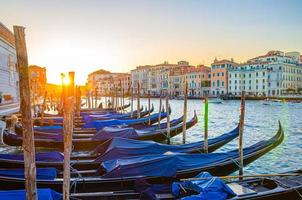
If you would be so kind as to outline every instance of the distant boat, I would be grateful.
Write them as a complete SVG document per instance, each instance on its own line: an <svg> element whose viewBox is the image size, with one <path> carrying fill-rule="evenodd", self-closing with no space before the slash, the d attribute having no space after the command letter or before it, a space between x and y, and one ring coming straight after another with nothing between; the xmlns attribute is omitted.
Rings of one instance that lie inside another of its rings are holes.
<svg viewBox="0 0 302 200"><path fill-rule="evenodd" d="M279 106L285 105L283 104L286 103L284 100L274 99L270 99L269 98L265 99L262 103L264 105Z"/></svg>
<svg viewBox="0 0 302 200"><path fill-rule="evenodd" d="M209 100L208 98L208 103L215 104L222 104L223 103L222 99L218 98L210 98Z"/></svg>

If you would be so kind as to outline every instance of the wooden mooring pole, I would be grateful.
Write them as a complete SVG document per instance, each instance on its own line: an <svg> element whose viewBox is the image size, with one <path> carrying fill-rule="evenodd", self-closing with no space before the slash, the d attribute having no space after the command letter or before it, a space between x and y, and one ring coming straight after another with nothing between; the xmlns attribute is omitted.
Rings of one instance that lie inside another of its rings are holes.
<svg viewBox="0 0 302 200"><path fill-rule="evenodd" d="M95 90L95 108L98 108L98 87L96 87Z"/></svg>
<svg viewBox="0 0 302 200"><path fill-rule="evenodd" d="M134 99L133 94L134 96L133 92L134 94L133 89L133 84L131 87L131 117L133 117L133 107Z"/></svg>
<svg viewBox="0 0 302 200"><path fill-rule="evenodd" d="M140 84L138 81L137 86L138 86L137 95L137 118L140 118L141 115L140 110Z"/></svg>
<svg viewBox="0 0 302 200"><path fill-rule="evenodd" d="M151 112L150 114L151 105L150 92L149 90L148 93L148 116L149 120L148 121L148 125L151 125L151 121L150 116Z"/></svg>
<svg viewBox="0 0 302 200"><path fill-rule="evenodd" d="M170 116L168 112L169 112L169 106L170 108L169 103L169 97L167 94L166 99L166 105L167 119L167 144L170 144L170 136L171 138L170 133Z"/></svg>
<svg viewBox="0 0 302 200"><path fill-rule="evenodd" d="M245 91L242 91L241 94L240 115L239 128L239 142L238 146L239 156L239 180L242 180L243 172L243 139L244 120L245 112Z"/></svg>
<svg viewBox="0 0 302 200"><path fill-rule="evenodd" d="M208 95L206 95L204 101L204 153L208 153Z"/></svg>
<svg viewBox="0 0 302 200"><path fill-rule="evenodd" d="M70 188L70 157L72 149L72 140L73 128L74 124L73 123L74 97L74 72L69 72L69 76L70 82L68 86L64 85L65 89L64 90L64 104L63 121L64 143L64 162L63 183L63 199L65 200L69 200Z"/></svg>
<svg viewBox="0 0 302 200"><path fill-rule="evenodd" d="M46 101L47 95L47 91L45 91L44 97L42 105L41 114L41 123L43 126L44 120L44 118L43 120L44 116L44 112L46 108Z"/></svg>
<svg viewBox="0 0 302 200"><path fill-rule="evenodd" d="M26 200L37 200L36 170L35 157L35 150L34 137L32 117L31 105L30 90L29 81L28 62L26 45L24 27L18 26L13 26L14 33L17 57L17 63L19 74L20 99L20 108L22 116L23 137L23 141L22 145L24 152L24 164L26 196Z"/></svg>
<svg viewBox="0 0 302 200"><path fill-rule="evenodd" d="M162 91L160 88L160 94L159 105L159 109L158 124L159 129L160 127L161 116L162 108Z"/></svg>
<svg viewBox="0 0 302 200"><path fill-rule="evenodd" d="M187 104L188 88L188 84L186 81L185 86L184 102L183 118L183 126L182 124L183 132L183 144L187 143L186 142L186 126L187 110Z"/></svg>

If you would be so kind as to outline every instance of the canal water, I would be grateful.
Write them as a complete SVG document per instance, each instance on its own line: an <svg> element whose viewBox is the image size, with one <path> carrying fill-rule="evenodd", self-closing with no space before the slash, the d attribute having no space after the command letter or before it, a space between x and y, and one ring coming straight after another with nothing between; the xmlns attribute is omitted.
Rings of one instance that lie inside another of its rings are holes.
<svg viewBox="0 0 302 200"><path fill-rule="evenodd" d="M263 105L261 101L246 101L245 125L244 130L244 147L249 146L259 141L272 137L278 130L278 120L280 120L284 129L285 134L285 138L282 144L275 149L255 161L244 168L245 174L264 173L279 173L302 168L302 103L286 103L279 105ZM209 138L216 137L235 128L239 121L239 113L240 101L234 100L229 101L225 101L221 104L209 104ZM188 100L188 105L187 120L192 119L195 109L198 116L198 124L187 130L187 143L203 140L204 134L204 119L203 115L204 109L204 103L200 100ZM183 100L169 100L172 109L171 120L182 116L183 112ZM238 139L235 140L216 151L221 152L233 150L238 147ZM20 148L0 146L0 153L6 153L19 152ZM181 144L182 140L182 133L171 140L172 144ZM159 104L159 99L150 99L155 108L154 112L158 112ZM146 106L148 103L147 99L141 99L141 105ZM134 101L134 109L136 109L136 101ZM164 99L162 104L165 105ZM128 103L127 99L124 103Z"/></svg>
<svg viewBox="0 0 302 200"><path fill-rule="evenodd" d="M244 168L244 172L248 174L259 173L267 173L284 172L296 169L302 169L302 103L284 103L277 105L264 105L262 101L246 101L245 123L244 130L244 147L249 146L261 140L270 138L277 132L279 119L284 129L285 137L283 143L273 150L255 161ZM209 139L232 130L236 127L239 121L240 105L240 101L236 100L225 101L221 104L209 104ZM195 109L198 116L198 124L187 130L187 143L191 142L195 142L204 138L204 105L202 100L188 100L188 105L187 120L192 119ZM169 100L172 109L171 118L172 119L182 116L183 112L183 100ZM233 150L238 147L238 139L235 140L216 151L221 152ZM175 137L170 141L175 144L182 144L182 134ZM159 107L159 99L151 99L151 103L153 103L157 112ZM141 99L141 105L148 105L147 99ZM164 99L162 104L165 105Z"/></svg>

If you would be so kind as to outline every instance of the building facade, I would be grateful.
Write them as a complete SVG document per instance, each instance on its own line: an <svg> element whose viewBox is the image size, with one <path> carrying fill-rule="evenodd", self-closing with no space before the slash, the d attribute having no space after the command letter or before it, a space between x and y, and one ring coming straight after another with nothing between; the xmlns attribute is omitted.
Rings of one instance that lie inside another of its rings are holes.
<svg viewBox="0 0 302 200"><path fill-rule="evenodd" d="M46 90L47 79L46 74L46 67L41 67L34 65L30 65L28 69L29 73L29 78L31 91L32 95L36 97L40 97L44 95ZM50 95L49 93L48 95Z"/></svg>
<svg viewBox="0 0 302 200"><path fill-rule="evenodd" d="M284 53L280 51L270 51L265 55L254 58L249 60L245 63L234 66L229 70L229 93L236 96L240 95L242 90L245 90L249 95L260 96L277 96L284 95L290 93L297 93L300 87L302 89L302 68L299 62L300 54L297 52L292 52Z"/></svg>
<svg viewBox="0 0 302 200"><path fill-rule="evenodd" d="M15 47L14 36L12 32L0 22L0 103L4 103L19 102L19 76L17 67L16 52Z"/></svg>
<svg viewBox="0 0 302 200"><path fill-rule="evenodd" d="M188 96L191 97L204 97L205 95L209 95L211 87L211 68L201 65L202 66L197 66L197 67L190 70L190 71L185 74L185 82L189 83L188 84Z"/></svg>
<svg viewBox="0 0 302 200"><path fill-rule="evenodd" d="M227 59L221 60L214 59L214 63L211 64L211 90L210 95L213 96L227 95L228 93L228 70L237 64L231 59L232 60L225 60Z"/></svg>
<svg viewBox="0 0 302 200"><path fill-rule="evenodd" d="M100 69L100 70L94 72L88 75L87 86L87 90L91 92L95 95L95 91L99 95L108 95L114 92L114 88L117 88L121 92L123 88L124 89L125 94L129 93L129 89L131 84L131 78L130 74L126 73L114 73L104 70Z"/></svg>

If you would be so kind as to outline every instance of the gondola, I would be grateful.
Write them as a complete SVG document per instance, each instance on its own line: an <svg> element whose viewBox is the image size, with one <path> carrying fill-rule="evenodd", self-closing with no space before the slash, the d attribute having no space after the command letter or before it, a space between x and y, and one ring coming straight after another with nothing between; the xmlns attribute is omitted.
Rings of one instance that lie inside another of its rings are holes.
<svg viewBox="0 0 302 200"><path fill-rule="evenodd" d="M166 112L162 112L160 113L155 113L149 116L136 119L117 119L97 120L91 120L84 123L81 123L81 126L77 128L87 129L88 128L94 128L97 130L99 130L104 127L109 126L122 126L129 125L127 126L140 125L148 125L150 120L150 124L154 124L154 123L158 122L158 118L160 114L161 118L162 119L166 118L167 114ZM56 120L56 122L49 122L53 125L60 126L62 126L63 121L62 117L61 119ZM51 125L46 123L46 122L42 124L47 126ZM169 114L171 113L171 109L169 109Z"/></svg>
<svg viewBox="0 0 302 200"><path fill-rule="evenodd" d="M103 112L108 111L120 110L124 110L129 107L130 107L131 104L129 103L123 106L120 106L116 108L82 108L81 111L84 112L89 111L87 112L94 111L99 111Z"/></svg>
<svg viewBox="0 0 302 200"><path fill-rule="evenodd" d="M157 182L170 183L181 178L188 178L193 177L203 171L207 171L216 176L228 175L238 169L238 150L223 153L197 154L175 154L153 155L147 155L144 157L130 157L126 159L118 159L106 161L102 163L100 168L96 171L91 170L87 171L76 171L71 175L78 176L70 179L72 185L70 191L77 192L100 192L112 190L124 190L133 189L135 181L140 178L144 178L152 184ZM270 139L261 141L249 147L243 149L243 155L244 165L248 164L277 147L284 140L284 133L281 124L279 124L279 129L275 136ZM51 188L61 193L63 183L62 174L53 174L57 171L53 169L45 169L50 171L53 175L45 179L37 179L37 184L38 188ZM24 189L24 178L20 177L14 177L8 176L2 173L0 177L0 187L5 190L14 189ZM12 173L12 168L9 172Z"/></svg>
<svg viewBox="0 0 302 200"><path fill-rule="evenodd" d="M123 113L105 113L91 112L83 113L82 111L79 122L75 123L81 126L85 125L85 123L91 121L96 120L100 120L119 119L136 119L138 118L138 114L137 109L133 114L129 113L121 114ZM63 117L61 116L57 116L53 117L44 117L43 120L41 118L37 118L33 120L33 124L36 126L41 126L58 125L62 125L63 121ZM151 111L147 110L143 111L143 106L141 107L140 112L140 118L142 118L146 116L154 111L154 109L153 104L150 110ZM74 119L77 120L77 118Z"/></svg>
<svg viewBox="0 0 302 200"><path fill-rule="evenodd" d="M73 134L73 138L87 138L92 137L99 132L105 130L108 135L111 131L113 135L114 134L121 131L122 130L126 130L130 128L132 130L139 132L143 132L145 133L162 129L166 129L167 127L167 123L161 123L160 125L156 124L152 125L147 125L136 127L131 127L131 126L127 128L127 126L119 127L105 127L97 132L96 129L78 129L74 130ZM57 135L62 135L63 131L61 126L43 126L41 127L34 127L34 136L38 137L42 137L44 136L50 138L57 138L61 137ZM170 127L172 127L182 123L183 119L182 115L180 118L175 119L170 122ZM22 127L21 123L17 123L15 126L15 133L20 136L22 136Z"/></svg>
<svg viewBox="0 0 302 200"><path fill-rule="evenodd" d="M167 139L167 129L162 129L147 131L137 131L133 128L129 127L125 128L117 128L115 132L111 131L110 127L108 127L103 129L96 134L95 133L92 137L86 138L73 139L73 150L78 151L92 150L105 141L113 137L113 136L117 137L121 137L139 140L151 140L159 142ZM63 134L54 134L56 135L39 136L35 136L35 146L39 147L63 150L64 149ZM3 133L3 142L8 145L13 146L22 146L22 137L8 130ZM171 127L170 132L170 136L173 137L181 133L182 131L182 124L180 124ZM197 123L196 113L190 121L186 122L187 128L191 128L193 126Z"/></svg>
<svg viewBox="0 0 302 200"><path fill-rule="evenodd" d="M180 145L169 145L161 144L150 141L139 141L121 138L114 138L107 141L100 145L93 151L87 154L76 155L71 157L72 163L73 168L79 170L91 169L95 169L99 167L99 163L103 161L114 159L136 156L142 156L150 154L163 154L167 152L174 153L202 153L204 149L203 141L188 144ZM36 158L36 165L39 167L54 167L58 169L62 170L63 162L63 158L62 153L58 152L47 152L43 153L37 153ZM212 152L231 141L238 136L238 126L237 128L227 133L221 135L208 141L208 151ZM0 154L0 168L6 168L23 167L23 156L19 154Z"/></svg>
<svg viewBox="0 0 302 200"><path fill-rule="evenodd" d="M228 181L224 184L233 191L233 194L229 194L226 198L229 200L295 200L302 199L301 195L302 193L302 169L272 176L260 175L254 178L248 178L241 181ZM198 192L187 188L181 189L179 194L172 193L172 184L150 184L141 179L136 182L136 190L107 191L105 192L79 193L71 193L71 199L91 200L96 199L142 199L149 200L153 199L162 200L168 200L179 199L183 197L189 197L192 195L198 195ZM210 178L201 181L204 182L217 181L217 177ZM176 181L173 187L174 191L177 186L183 182ZM192 185L197 185L196 181L192 181ZM208 184L209 185L213 185L213 182Z"/></svg>
<svg viewBox="0 0 302 200"><path fill-rule="evenodd" d="M116 119L137 119L138 117L138 113L137 111L132 113L128 113L122 114L124 113L110 114L90 114L86 116L83 117L85 121L94 120L99 120ZM149 111L147 108L145 111L141 110L140 114L140 118L147 116L148 114L153 112L154 111L154 107L152 103L152 106Z"/></svg>

